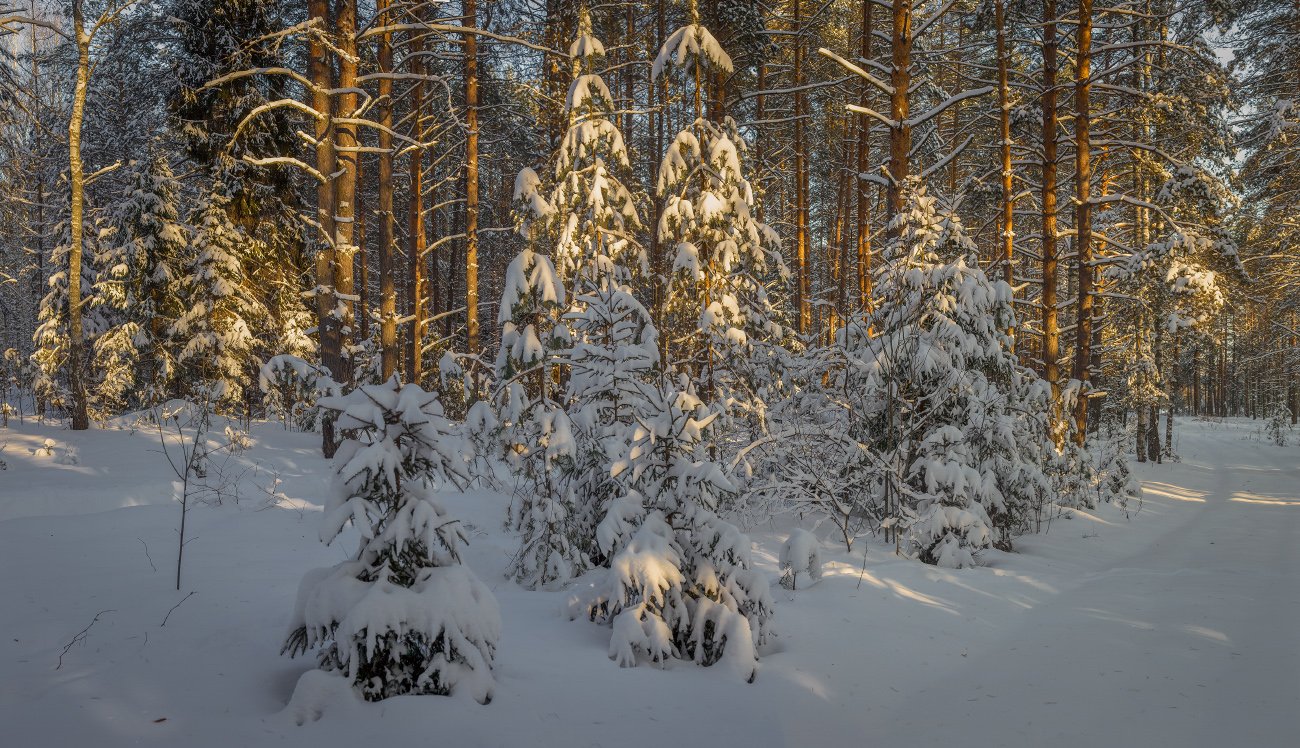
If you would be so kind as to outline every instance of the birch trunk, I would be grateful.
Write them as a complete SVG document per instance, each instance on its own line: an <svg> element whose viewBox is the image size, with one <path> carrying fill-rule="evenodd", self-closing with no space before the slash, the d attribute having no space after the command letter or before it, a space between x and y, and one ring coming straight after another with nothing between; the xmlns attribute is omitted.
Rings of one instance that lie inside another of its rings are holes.
<svg viewBox="0 0 1300 748"><path fill-rule="evenodd" d="M71 397L70 417L72 430L85 430L89 428L87 401L82 360L84 341L81 289L85 177L81 154L82 128L90 74L89 50L91 39L85 28L82 0L73 0L72 8L77 59L77 65L74 94L69 122L70 212L70 244L68 252L68 354L66 363Z"/></svg>

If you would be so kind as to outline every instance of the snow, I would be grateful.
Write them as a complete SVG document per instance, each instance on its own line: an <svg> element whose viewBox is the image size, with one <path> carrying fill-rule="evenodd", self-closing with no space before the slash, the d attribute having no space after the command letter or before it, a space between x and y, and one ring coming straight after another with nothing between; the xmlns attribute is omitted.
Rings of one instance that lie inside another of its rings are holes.
<svg viewBox="0 0 1300 748"><path fill-rule="evenodd" d="M604 736L621 746L660 745L667 728L697 744L762 746L859 744L924 746L1289 745L1299 729L1300 651L1294 644L1300 625L1300 447L1269 444L1258 421L1176 421L1179 462L1134 466L1145 487L1142 507L1073 510L1042 534L1020 537L1016 554L985 550L980 569L949 570L900 559L879 538L862 538L849 555L835 536L817 531L824 578L790 591L776 586L781 549L794 528L766 523L748 528L754 569L769 583L777 612L752 685L726 667L707 669L676 661L622 670L608 658L611 631L568 613L600 575L582 578L566 591L526 591L503 576L518 539L501 529L510 497L482 489L438 494L469 536L463 559L498 599L502 618L492 704L480 707L470 696L406 696L368 704L344 686L347 680L279 654L298 583L308 570L337 564L356 540L354 530L330 548L316 540L330 473L316 434L287 432L277 423L253 423L249 447L234 458L240 499L195 506L189 517L184 590L175 591L171 574L179 512L155 433L127 428L73 432L14 418L0 436L7 468L0 476L0 711L6 745L352 746L402 741L423 733L457 746L588 745ZM80 453L76 466L55 461L65 448ZM100 613L81 641L62 651Z"/></svg>
<svg viewBox="0 0 1300 748"><path fill-rule="evenodd" d="M779 565L782 572L781 585L793 589L799 589L799 574L805 575L804 586L814 583L822 577L822 559L819 541L814 534L802 528L794 528L780 549Z"/></svg>
<svg viewBox="0 0 1300 748"><path fill-rule="evenodd" d="M664 43L652 65L652 79L657 79L670 64L675 67L688 67L702 59L709 65L728 73L733 71L733 64L731 59L708 29L698 24L689 24L674 31Z"/></svg>

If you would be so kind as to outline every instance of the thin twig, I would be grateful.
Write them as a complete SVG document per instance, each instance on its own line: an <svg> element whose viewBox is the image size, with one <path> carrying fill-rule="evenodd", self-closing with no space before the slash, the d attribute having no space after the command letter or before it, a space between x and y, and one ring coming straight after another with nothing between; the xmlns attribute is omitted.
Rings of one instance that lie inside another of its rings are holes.
<svg viewBox="0 0 1300 748"><path fill-rule="evenodd" d="M166 624L172 612L192 596L196 594L196 591L191 591L188 595L170 609L169 610L160 625L160 627L164 627Z"/></svg>
<svg viewBox="0 0 1300 748"><path fill-rule="evenodd" d="M157 571L156 567L152 561L147 544L141 538L137 537L137 540L144 546L144 550L147 559L150 564L152 570L155 572Z"/></svg>
<svg viewBox="0 0 1300 748"><path fill-rule="evenodd" d="M863 552L863 563L857 585L857 589L860 590L862 582L865 576L865 572L867 563L867 549L864 543Z"/></svg>
<svg viewBox="0 0 1300 748"><path fill-rule="evenodd" d="M61 669L64 656L68 653L73 646L79 642L84 642L87 636L89 631L102 615L116 611L113 609L103 610L96 614L90 623L70 640L60 653L56 670Z"/></svg>

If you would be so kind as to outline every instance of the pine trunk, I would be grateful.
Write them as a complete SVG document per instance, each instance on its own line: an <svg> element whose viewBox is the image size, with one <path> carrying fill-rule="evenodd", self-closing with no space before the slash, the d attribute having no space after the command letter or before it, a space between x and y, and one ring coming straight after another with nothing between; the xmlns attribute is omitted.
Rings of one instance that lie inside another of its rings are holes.
<svg viewBox="0 0 1300 748"><path fill-rule="evenodd" d="M798 326L798 332L802 335L809 334L811 327L811 274L809 244L808 177L806 123L806 96L802 88L804 84L804 57L802 6L801 0L794 0L793 8L794 40L794 123L795 189L796 197L795 204Z"/></svg>
<svg viewBox="0 0 1300 748"><path fill-rule="evenodd" d="M464 36L464 73L467 133L465 178L466 182L466 218L465 222L466 244L465 271L467 335L465 350L471 355L479 353L480 344L479 313L478 221L479 217L479 130L478 120L479 94L477 38L475 34L467 32ZM477 26L476 0L464 0L462 24L473 27Z"/></svg>
<svg viewBox="0 0 1300 748"><path fill-rule="evenodd" d="M426 239L424 227L423 144L424 83L422 79L425 68L422 57L424 44L422 31L414 30L409 41L411 74L417 77L411 88L411 101L412 137L422 145L411 150L409 161L408 213L407 220L408 237L407 256L409 278L408 291L411 322L407 356L407 370L409 382L419 384L422 379L422 351L425 328L423 295L425 288L423 267L426 251Z"/></svg>
<svg viewBox="0 0 1300 748"><path fill-rule="evenodd" d="M1003 280L1014 289L1014 192L1010 114L1009 53L1007 47L1005 11L1006 0L997 0L995 7L996 45L998 85L1000 151L1001 163L1001 203L1000 254ZM1009 331L1014 339L1015 331L1014 325Z"/></svg>
<svg viewBox="0 0 1300 748"><path fill-rule="evenodd" d="M1057 129L1058 122L1056 77L1057 67L1056 0L1045 0L1043 29L1042 158L1041 242L1042 280L1041 302L1042 308L1042 359L1044 376L1051 388L1053 423L1058 422L1061 416L1061 401L1059 359L1059 330L1057 302L1058 270L1057 229Z"/></svg>
<svg viewBox="0 0 1300 748"><path fill-rule="evenodd" d="M398 356L396 328L396 301L394 253L394 228L393 139L391 132L393 122L392 91L393 53L391 32L386 30L380 34L378 53L380 76L378 84L378 112L380 127L378 137L378 184L379 251L381 380L387 381L396 373ZM392 22L390 0L378 0L377 8L380 15L380 25L386 29Z"/></svg>
<svg viewBox="0 0 1300 748"><path fill-rule="evenodd" d="M1083 385L1074 408L1076 444L1082 445L1086 442L1088 411L1088 387L1091 377L1094 293L1092 231L1091 181L1092 176L1090 126L1091 50L1093 0L1080 0L1076 38L1077 52L1075 71L1076 203L1075 222L1078 277L1075 352L1072 376Z"/></svg>
<svg viewBox="0 0 1300 748"><path fill-rule="evenodd" d="M321 244L317 252L315 263L318 336L321 362L334 377L338 374L332 366L339 360L340 340L334 313L335 221L335 192L332 177L336 170L336 158L333 139L333 101L330 92L334 88L332 70L326 45L313 34L309 39L308 73L312 84L311 105L316 114L314 134L316 170L322 179L317 185L317 217ZM332 27L328 0L308 0L308 17L324 33ZM322 451L327 458L333 457L336 447L332 420L326 419L322 427Z"/></svg>
<svg viewBox="0 0 1300 748"><path fill-rule="evenodd" d="M857 233L857 274L860 311L870 308L871 284L871 244L870 183L860 177L870 172L870 121L867 114L859 114L857 118L857 150L856 157L858 177L856 185ZM873 0L863 0L861 6L860 51L863 59L871 59L873 35ZM859 105L865 109L869 106L869 84L862 80L859 91Z"/></svg>
<svg viewBox="0 0 1300 748"><path fill-rule="evenodd" d="M887 220L891 222L902 209L902 186L909 173L909 155L911 148L911 128L907 121L909 114L909 90L911 83L910 59L912 40L912 0L893 0L892 13L891 54L892 67L890 83L892 89L890 118L894 123L891 129L890 148L889 185L887 193Z"/></svg>
<svg viewBox="0 0 1300 748"><path fill-rule="evenodd" d="M339 331L339 346L335 359L327 364L337 382L346 384L352 381L352 363L348 347L353 333L355 292L353 270L355 254L357 250L355 231L358 152L357 125L346 120L355 116L358 100L356 85L357 69L356 36L357 25L356 0L342 0L338 7L338 43L342 52L339 58L339 93L337 99L339 119L334 130L338 177L335 183L335 251L334 282L336 314Z"/></svg>

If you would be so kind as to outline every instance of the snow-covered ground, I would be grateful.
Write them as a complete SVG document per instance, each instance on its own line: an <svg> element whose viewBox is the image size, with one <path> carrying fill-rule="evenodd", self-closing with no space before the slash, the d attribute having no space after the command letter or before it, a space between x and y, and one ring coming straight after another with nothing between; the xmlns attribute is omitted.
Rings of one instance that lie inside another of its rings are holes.
<svg viewBox="0 0 1300 748"><path fill-rule="evenodd" d="M77 433L15 423L0 433L0 571L0 740L4 746L362 746L394 741L455 746L870 745L945 746L1294 745L1300 722L1300 450L1260 441L1255 423L1179 421L1180 463L1140 467L1146 498L1131 519L1115 506L1055 520L1046 534L1023 538L1016 554L990 553L982 569L949 572L896 558L877 540L850 554L825 539L826 577L797 593L775 586L777 640L763 654L756 683L746 685L729 670L688 665L620 669L606 657L608 630L568 617L569 593L526 592L502 577L515 540L501 529L508 498L483 490L447 497L448 509L472 526L467 561L497 594L503 617L495 699L485 707L466 697L401 697L372 705L336 694L286 711L296 681L314 663L278 654L303 572L340 561L353 542L326 548L317 539L321 497L330 475L314 435L286 433L276 424L254 425L254 446L227 466L240 492L190 513L182 590L174 590L178 507L156 433L113 429ZM783 529L756 527L756 561L775 583ZM78 465L60 464L65 444L77 448Z"/></svg>

